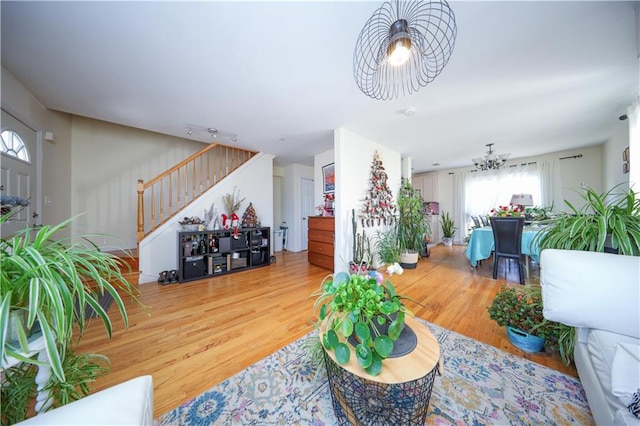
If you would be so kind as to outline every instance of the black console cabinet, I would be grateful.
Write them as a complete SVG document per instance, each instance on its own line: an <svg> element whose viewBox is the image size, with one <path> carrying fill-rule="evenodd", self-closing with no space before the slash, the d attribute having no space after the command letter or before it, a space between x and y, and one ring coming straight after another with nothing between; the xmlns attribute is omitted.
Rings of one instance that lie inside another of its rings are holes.
<svg viewBox="0 0 640 426"><path fill-rule="evenodd" d="M234 238L232 230L194 231L179 231L177 239L178 249L178 282L185 282L238 271L270 264L270 227L244 228L238 230L238 238Z"/></svg>

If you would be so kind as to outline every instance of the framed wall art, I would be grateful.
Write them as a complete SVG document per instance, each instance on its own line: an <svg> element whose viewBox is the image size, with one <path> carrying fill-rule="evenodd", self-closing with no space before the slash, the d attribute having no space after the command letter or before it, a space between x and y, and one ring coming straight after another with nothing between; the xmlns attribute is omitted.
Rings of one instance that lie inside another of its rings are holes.
<svg viewBox="0 0 640 426"><path fill-rule="evenodd" d="M322 167L323 187L323 193L326 194L335 192L335 163L331 163Z"/></svg>
<svg viewBox="0 0 640 426"><path fill-rule="evenodd" d="M630 156L629 147L627 147L622 153L622 157L623 161L622 165L624 174L629 173L630 163Z"/></svg>
<svg viewBox="0 0 640 426"><path fill-rule="evenodd" d="M424 211L425 209L426 214L433 215L439 215L439 203L434 201L428 201L423 203Z"/></svg>

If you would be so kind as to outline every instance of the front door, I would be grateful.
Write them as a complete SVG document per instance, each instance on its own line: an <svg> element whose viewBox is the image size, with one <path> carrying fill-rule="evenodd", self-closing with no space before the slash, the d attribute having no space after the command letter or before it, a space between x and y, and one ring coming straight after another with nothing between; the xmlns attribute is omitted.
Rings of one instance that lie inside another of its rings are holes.
<svg viewBox="0 0 640 426"><path fill-rule="evenodd" d="M0 227L0 234L4 237L30 226L35 226L40 223L37 210L37 133L4 110L1 110L1 156L0 193L3 197L3 202L28 200L28 205L15 205L11 208L12 214L9 220Z"/></svg>

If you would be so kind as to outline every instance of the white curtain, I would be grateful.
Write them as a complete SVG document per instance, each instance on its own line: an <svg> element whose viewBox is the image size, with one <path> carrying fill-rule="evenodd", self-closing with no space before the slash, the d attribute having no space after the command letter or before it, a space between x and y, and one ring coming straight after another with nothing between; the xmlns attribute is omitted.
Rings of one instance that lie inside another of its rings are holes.
<svg viewBox="0 0 640 426"><path fill-rule="evenodd" d="M465 209L466 189L466 182L469 172L463 171L463 172L454 172L453 191L453 210L451 214L452 218L457 229L454 235L454 242L459 243L463 242L469 228L468 221L469 217L466 213Z"/></svg>
<svg viewBox="0 0 640 426"><path fill-rule="evenodd" d="M562 186L559 169L558 159L541 161L537 163L537 168L540 180L541 196L541 201L540 205L546 207L553 207L553 211L562 211L564 206L563 196L561 190Z"/></svg>
<svg viewBox="0 0 640 426"><path fill-rule="evenodd" d="M541 172L536 164L489 171L468 173L465 185L465 212L467 217L490 214L491 209L509 204L513 194L525 193L532 195L535 206L546 206L546 198L543 198L543 192L541 184ZM546 179L553 180L553 166L547 166Z"/></svg>
<svg viewBox="0 0 640 426"><path fill-rule="evenodd" d="M629 155L630 159L629 166L629 187L633 189L638 195L640 192L640 98L627 108L627 114L629 121Z"/></svg>

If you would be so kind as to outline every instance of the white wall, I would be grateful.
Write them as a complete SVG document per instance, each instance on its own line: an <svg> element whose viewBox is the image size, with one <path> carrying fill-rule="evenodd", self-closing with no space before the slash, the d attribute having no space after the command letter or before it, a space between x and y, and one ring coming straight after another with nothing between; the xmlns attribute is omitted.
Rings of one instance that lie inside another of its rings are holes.
<svg viewBox="0 0 640 426"><path fill-rule="evenodd" d="M273 197L274 211L273 215L274 219L274 226L278 229L283 220L282 218L283 198L282 191L284 171L283 167L278 167L274 166L273 189Z"/></svg>
<svg viewBox="0 0 640 426"><path fill-rule="evenodd" d="M288 229L286 248L287 251L298 252L302 250L301 239L303 233L301 220L302 216L300 202L300 178L314 179L314 171L313 167L297 164L293 164L284 167L284 173L282 189L283 195L283 204L282 219L287 223Z"/></svg>
<svg viewBox="0 0 640 426"><path fill-rule="evenodd" d="M271 227L271 255L273 251L273 155L261 153L254 157L181 212L181 216L197 216L202 217L204 210L209 208L213 201L219 217L224 211L222 200L223 195L234 192L234 186L239 192L240 198L245 198L238 213L240 219L251 201L262 227ZM178 269L177 232L180 228L177 220L168 222L140 243L139 252L140 283L157 282L159 272L166 270Z"/></svg>
<svg viewBox="0 0 640 426"><path fill-rule="evenodd" d="M625 148L629 147L629 120L622 121L618 120L618 124L615 134L604 145L602 150L603 186L605 190L612 188L621 183L619 189L625 191L629 189L629 174L624 174L622 167L622 153Z"/></svg>
<svg viewBox="0 0 640 426"><path fill-rule="evenodd" d="M401 181L401 156L399 152L365 138L343 128L334 130L334 145L336 169L335 230L334 272L347 271L349 262L352 258L352 241L353 231L351 221L351 210L355 209L357 213L362 207L364 198L369 187L371 168L375 151L379 152L388 177L388 184L396 201ZM375 235L375 231L382 227L368 227L365 231L369 237ZM360 223L358 231L362 230Z"/></svg>
<svg viewBox="0 0 640 426"><path fill-rule="evenodd" d="M77 231L82 233L91 232L99 232L117 237L120 241L113 241L107 238L95 242L109 250L108 244L116 244L123 248L136 248L137 214L137 197L136 186L138 178L147 181L191 155L205 147L205 144L188 140L83 117L74 116L72 122L72 156L71 207L73 212L86 212L77 222Z"/></svg>

